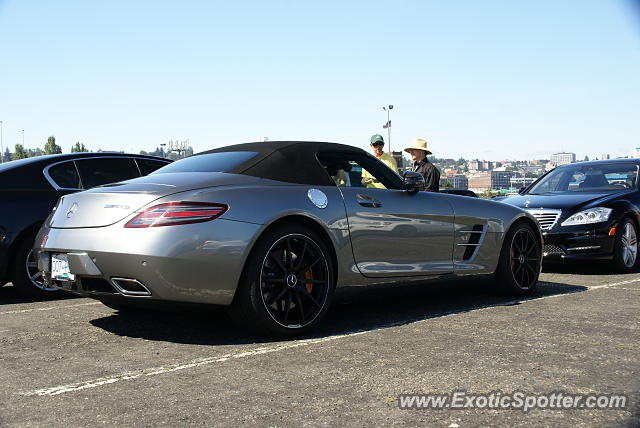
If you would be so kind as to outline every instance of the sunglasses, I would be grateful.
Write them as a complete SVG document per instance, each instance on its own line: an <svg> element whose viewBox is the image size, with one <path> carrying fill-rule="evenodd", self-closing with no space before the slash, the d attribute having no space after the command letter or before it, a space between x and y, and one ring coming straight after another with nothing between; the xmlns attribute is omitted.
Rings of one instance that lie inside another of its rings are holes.
<svg viewBox="0 0 640 428"><path fill-rule="evenodd" d="M376 147L380 147L384 146L384 143L380 142L374 142L376 143L372 143L372 146Z"/></svg>

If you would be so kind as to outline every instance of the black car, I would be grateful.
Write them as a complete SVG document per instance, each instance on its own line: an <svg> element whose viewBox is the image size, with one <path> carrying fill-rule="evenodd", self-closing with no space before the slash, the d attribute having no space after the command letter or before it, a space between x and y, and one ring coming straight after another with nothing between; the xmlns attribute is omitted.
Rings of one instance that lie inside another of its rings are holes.
<svg viewBox="0 0 640 428"><path fill-rule="evenodd" d="M501 199L500 202L521 207L535 216L542 230L544 238L543 254L545 258L554 258L596 260L612 260L616 270L623 272L633 271L638 263L638 235L640 215L640 197L638 182L639 159L617 159L602 161L581 162L559 166L541 177L517 196Z"/></svg>
<svg viewBox="0 0 640 428"><path fill-rule="evenodd" d="M46 287L41 277L31 250L38 230L61 196L100 185L129 179L146 175L171 162L171 160L149 156L104 152L86 153L41 156L8 162L0 165L0 287L10 281L21 294L34 297L43 296L54 290Z"/></svg>

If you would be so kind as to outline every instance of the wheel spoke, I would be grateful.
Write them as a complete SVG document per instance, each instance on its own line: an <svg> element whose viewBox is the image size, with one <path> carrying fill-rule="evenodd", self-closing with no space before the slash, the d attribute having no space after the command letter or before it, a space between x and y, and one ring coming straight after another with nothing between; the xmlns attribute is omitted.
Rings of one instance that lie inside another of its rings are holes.
<svg viewBox="0 0 640 428"><path fill-rule="evenodd" d="M273 261L277 262L276 263L285 274L288 272L282 261L278 258L274 256L273 252L272 251L269 255Z"/></svg>
<svg viewBox="0 0 640 428"><path fill-rule="evenodd" d="M314 261L307 267L301 270L304 272L308 271L312 269L316 266L316 264L323 260L323 257L321 256Z"/></svg>
<svg viewBox="0 0 640 428"><path fill-rule="evenodd" d="M37 272L37 273L31 276L30 277L31 280L34 281L41 276L41 272Z"/></svg>
<svg viewBox="0 0 640 428"><path fill-rule="evenodd" d="M298 290L302 296L304 296L311 300L314 304L315 306L320 307L322 306L317 302L317 300L305 289L307 288L296 288L296 290Z"/></svg>
<svg viewBox="0 0 640 428"><path fill-rule="evenodd" d="M284 322L286 323L288 320L288 318L292 302L292 294L289 289L288 297L286 301L286 304L284 316Z"/></svg>
<svg viewBox="0 0 640 428"><path fill-rule="evenodd" d="M299 257L299 260L295 268L296 270L300 270L300 268L304 260L304 256L306 255L307 247L308 245L306 240L305 239L304 244L302 250Z"/></svg>
<svg viewBox="0 0 640 428"><path fill-rule="evenodd" d="M300 321L301 325L303 323L305 319L305 315L303 307L301 298L299 293L296 293L295 296L296 300L296 304L299 310L300 314Z"/></svg>
<svg viewBox="0 0 640 428"><path fill-rule="evenodd" d="M287 267L290 272L293 268L293 253L291 245L291 239L287 239L286 241L288 253L288 258ZM285 257L285 260L287 260L287 257Z"/></svg>
<svg viewBox="0 0 640 428"><path fill-rule="evenodd" d="M269 307L280 300L283 297L287 290L287 287L283 287L279 294L277 294L275 298L270 299L267 303L267 307ZM273 294L275 295L275 291Z"/></svg>
<svg viewBox="0 0 640 428"><path fill-rule="evenodd" d="M263 282L276 283L284 283L286 279L282 278L276 278L267 276L263 276L262 279Z"/></svg>

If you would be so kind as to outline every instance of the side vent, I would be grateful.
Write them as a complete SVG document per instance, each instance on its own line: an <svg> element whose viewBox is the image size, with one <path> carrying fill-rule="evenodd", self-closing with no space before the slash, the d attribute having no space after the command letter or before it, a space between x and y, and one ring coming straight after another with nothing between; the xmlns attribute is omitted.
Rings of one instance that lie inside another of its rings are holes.
<svg viewBox="0 0 640 428"><path fill-rule="evenodd" d="M466 243L460 243L456 245L461 246L466 246L465 251L462 260L468 260L472 258L476 252L477 248L481 245L482 241L485 231L483 225L475 224L471 230L464 230L459 232L469 234L469 237Z"/></svg>

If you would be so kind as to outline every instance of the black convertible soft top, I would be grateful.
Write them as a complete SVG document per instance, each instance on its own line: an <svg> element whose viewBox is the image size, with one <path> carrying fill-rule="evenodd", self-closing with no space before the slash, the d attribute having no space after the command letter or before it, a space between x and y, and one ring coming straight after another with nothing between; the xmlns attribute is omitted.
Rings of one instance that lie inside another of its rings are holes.
<svg viewBox="0 0 640 428"><path fill-rule="evenodd" d="M333 152L350 153L369 156L364 150L349 145L321 142L278 141L258 142L233 145L198 153L198 155L213 153L242 151L243 152L254 152L258 154L227 172L242 174L274 180L293 183L316 185L335 185L331 178L318 161L316 154L326 152Z"/></svg>

